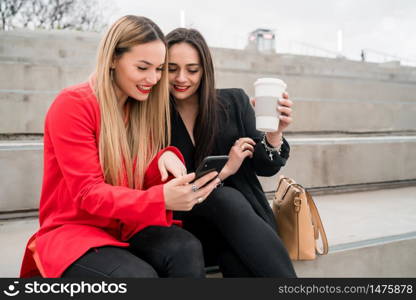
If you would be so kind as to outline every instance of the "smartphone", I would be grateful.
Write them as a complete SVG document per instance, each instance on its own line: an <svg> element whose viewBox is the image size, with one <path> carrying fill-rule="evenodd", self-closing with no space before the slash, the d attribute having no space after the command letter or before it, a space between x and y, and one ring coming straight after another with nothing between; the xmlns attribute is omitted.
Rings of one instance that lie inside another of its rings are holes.
<svg viewBox="0 0 416 300"><path fill-rule="evenodd" d="M194 181L203 176L213 171L217 171L219 173L227 162L229 157L226 155L223 155L219 156L209 156L205 157L198 167L195 172L196 174Z"/></svg>

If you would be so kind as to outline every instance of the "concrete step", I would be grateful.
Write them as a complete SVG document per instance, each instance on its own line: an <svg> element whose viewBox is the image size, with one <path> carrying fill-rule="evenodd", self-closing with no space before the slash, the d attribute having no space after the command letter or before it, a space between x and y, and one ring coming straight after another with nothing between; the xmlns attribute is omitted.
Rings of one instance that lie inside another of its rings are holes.
<svg viewBox="0 0 416 300"><path fill-rule="evenodd" d="M408 102L415 102L416 86L414 81L363 79L354 77L343 77L301 74L289 74L276 71L272 72L267 72L262 69L253 69L242 71L238 69L228 69L218 65L216 73L217 88L242 88L250 95L254 95L253 83L260 77L278 77L284 80L288 85L288 91L292 98L332 100L378 101L382 101L394 103L399 101ZM69 85L84 81L94 69L95 59L93 55L89 59L81 60L70 59L57 61L39 62L30 58L21 61L0 59L0 67L3 71L0 75L0 89L31 90L40 90L44 91L59 90ZM245 59L243 54L240 59Z"/></svg>
<svg viewBox="0 0 416 300"><path fill-rule="evenodd" d="M287 89L291 96L295 98L339 99L346 100L350 99L366 101L370 100L389 101L415 101L414 94L416 90L416 68L406 67L388 68L381 64L370 64L345 60L305 56L279 54L273 55L261 55L240 50L230 49L214 49L213 54L216 71L216 80L219 87L237 87L244 88L250 96L254 94L253 84L258 77L277 77L283 79L288 85Z"/></svg>
<svg viewBox="0 0 416 300"><path fill-rule="evenodd" d="M345 136L331 137L288 137L291 148L291 156L286 165L277 175L270 177L259 177L265 192L272 192L275 188L278 175L284 174L293 178L305 187L318 188L336 187L348 185L378 183L416 179L416 161L413 156L416 151L416 135L409 136L357 136L351 137ZM3 167L0 171L0 176L3 180L0 184L2 192L0 207L0 212L10 212L37 208L38 204L43 173L43 146L42 141L0 141L0 163Z"/></svg>
<svg viewBox="0 0 416 300"><path fill-rule="evenodd" d="M291 147L291 155L286 165L276 176L260 178L264 191L269 192L275 189L278 175L283 174L293 178L299 183L307 187L329 187L360 184L416 179L416 161L413 156L416 151L416 136L356 136L352 137L346 136L306 137L287 137Z"/></svg>
<svg viewBox="0 0 416 300"><path fill-rule="evenodd" d="M292 133L305 132L315 133L322 132L378 132L395 131L393 132L416 130L416 102L392 101L329 100L293 98L294 104L294 123L288 128ZM60 90L34 90L0 89L0 133L43 133L43 124L45 115L49 106ZM15 112L10 115L10 111Z"/></svg>
<svg viewBox="0 0 416 300"><path fill-rule="evenodd" d="M316 75L388 81L416 81L416 76L415 68L373 63L365 63L343 59L336 59L308 56L284 54L263 54L253 51L219 48L212 48L214 58L217 67L227 70L250 71L257 69L270 73ZM0 42L2 46L0 50L0 60L43 62L70 60L81 60L88 61L95 55L102 33L72 31L46 30L27 31L22 30L0 32Z"/></svg>
<svg viewBox="0 0 416 300"><path fill-rule="evenodd" d="M0 277L18 277L23 256L26 244L31 235L36 232L39 226L37 218L25 218L16 220L2 221L0 223L0 239L2 246L2 257L0 260Z"/></svg>
<svg viewBox="0 0 416 300"><path fill-rule="evenodd" d="M35 140L33 141L0 141L0 165L2 166L0 170L1 177L0 187L3 191L0 197L0 212L24 211L38 208L43 174L43 142Z"/></svg>
<svg viewBox="0 0 416 300"><path fill-rule="evenodd" d="M293 110L293 122L288 129L292 133L303 132L315 133L324 132L343 132L347 133L362 132L387 132L391 131L395 132L416 130L416 101L367 101L357 100L315 99L291 98L294 103Z"/></svg>
<svg viewBox="0 0 416 300"><path fill-rule="evenodd" d="M14 90L0 90L0 134L20 134L24 133L28 134L43 133L44 129L44 119L48 109L53 100L56 96L58 91L36 91Z"/></svg>
<svg viewBox="0 0 416 300"><path fill-rule="evenodd" d="M330 251L328 255L320 257L313 261L299 261L294 263L298 276L303 277L416 277L416 186L405 188L343 194L315 196L314 198L319 210L329 241ZM34 218L23 219L7 220L0 221L0 242L2 246L2 254L0 258L0 277L12 277L17 276L26 241L38 228L38 220Z"/></svg>
<svg viewBox="0 0 416 300"><path fill-rule="evenodd" d="M328 255L320 257L317 260L296 262L294 264L296 271L299 277L325 278L326 277L367 277L371 278L386 277L397 277L401 278L406 277L414 278L416 275L415 250L416 244L416 231L395 236L388 236L378 239L361 241L360 243L352 243L338 247L334 246L332 251Z"/></svg>
<svg viewBox="0 0 416 300"><path fill-rule="evenodd" d="M274 71L267 72L262 69L254 69L250 71L242 71L234 69L229 70L217 67L216 76L217 86L220 88L242 88L250 95L254 95L254 88L253 84L258 78L267 77L279 78L287 83L287 91L291 97L296 98L331 99L343 100L376 101L386 101L390 102L401 101L416 101L414 96L416 89L415 81L380 81L372 79L363 79L359 77L354 77L348 78L332 76L324 76L317 74L313 75L303 74L293 74Z"/></svg>
<svg viewBox="0 0 416 300"><path fill-rule="evenodd" d="M245 89L249 95L253 95L253 82L260 77L280 77L288 83L288 90L293 98L331 99L350 100L407 101L415 101L416 85L416 68L357 62L343 59L334 59L284 54L263 55L259 53L232 49L212 48L216 71L218 87L240 87ZM0 74L0 88L7 89L37 89L41 90L60 89L67 85L67 82L78 82L87 76L95 62L95 51L101 36L93 33L35 31L23 32L0 32L0 67L3 71L4 77ZM24 65L23 71L14 71L5 63L18 63ZM57 64L62 66L56 69L46 67ZM77 72L71 69L75 65L82 70ZM68 80L62 80L60 72L64 73Z"/></svg>
<svg viewBox="0 0 416 300"><path fill-rule="evenodd" d="M60 62L64 62L70 60L84 63L91 59L95 58L97 48L101 35L94 32L88 32L53 30L38 30L34 31L16 30L11 31L2 31L0 34L0 60L43 63Z"/></svg>
<svg viewBox="0 0 416 300"><path fill-rule="evenodd" d="M3 72L0 72L0 89L4 92L10 90L18 92L27 91L38 91L50 93L51 91L55 92L60 90L65 87L76 84L80 82L86 81L89 75L93 71L94 61L92 60L79 63L69 61L62 63L54 63L42 64L30 62L0 61L0 68Z"/></svg>
<svg viewBox="0 0 416 300"><path fill-rule="evenodd" d="M295 262L295 267L299 275L303 277L416 277L416 184L412 187L335 195L314 196L329 240L330 250L329 255L320 257L314 261Z"/></svg>
<svg viewBox="0 0 416 300"><path fill-rule="evenodd" d="M266 73L278 73L290 75L320 76L344 78L369 79L369 80L409 82L416 80L416 71L414 67L406 67L398 65L390 65L375 63L364 63L341 58L331 58L290 54L264 54L254 51L220 48L215 48L213 55L217 66L226 70L246 71L261 70Z"/></svg>

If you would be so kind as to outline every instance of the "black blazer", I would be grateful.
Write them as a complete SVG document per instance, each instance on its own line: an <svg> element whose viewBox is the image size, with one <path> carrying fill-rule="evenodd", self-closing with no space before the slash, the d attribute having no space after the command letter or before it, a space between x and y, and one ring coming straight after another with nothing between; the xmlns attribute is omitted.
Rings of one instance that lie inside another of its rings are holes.
<svg viewBox="0 0 416 300"><path fill-rule="evenodd" d="M281 155L275 155L272 161L261 142L264 133L255 130L255 114L248 97L242 89L217 89L218 100L222 105L224 109L219 109L219 132L215 139L215 149L213 155L228 155L231 148L237 139L243 137L251 137L256 143L254 154L252 159L246 158L237 173L229 177L225 180L224 184L238 189L246 198L258 215L275 229L276 225L273 214L257 176L271 176L277 173L286 162L289 156L290 147L285 138L281 150ZM194 149L192 143L178 112L173 109L172 118L172 145L178 147L185 157L188 172L195 170L193 155Z"/></svg>

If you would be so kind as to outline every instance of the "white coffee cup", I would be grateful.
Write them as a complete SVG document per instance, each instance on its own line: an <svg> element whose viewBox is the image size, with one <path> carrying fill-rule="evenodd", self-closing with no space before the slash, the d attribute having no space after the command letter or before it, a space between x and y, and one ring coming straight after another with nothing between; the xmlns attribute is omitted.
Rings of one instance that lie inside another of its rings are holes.
<svg viewBox="0 0 416 300"><path fill-rule="evenodd" d="M255 105L256 127L257 130L265 132L273 132L277 131L279 123L279 112L277 111L278 103L278 99L280 99L287 86L282 80L275 78L258 78L254 84L255 92L255 98L256 102Z"/></svg>

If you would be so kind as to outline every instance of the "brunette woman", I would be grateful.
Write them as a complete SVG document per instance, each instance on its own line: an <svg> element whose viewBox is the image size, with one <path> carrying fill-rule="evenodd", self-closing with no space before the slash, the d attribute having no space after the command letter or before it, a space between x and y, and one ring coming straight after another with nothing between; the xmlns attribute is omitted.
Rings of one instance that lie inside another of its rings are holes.
<svg viewBox="0 0 416 300"><path fill-rule="evenodd" d="M207 265L219 264L224 277L297 277L287 252L276 232L276 226L272 212L256 175L273 176L284 166L289 155L289 145L282 135L283 131L291 122L291 109L292 103L285 93L279 103L281 116L278 131L265 134L256 130L254 111L246 94L240 89L225 89L215 90L213 63L209 49L202 35L197 30L180 28L170 32L167 36L169 59L169 79L172 108L172 145L178 147L184 156L188 173L193 171L206 155L229 155L229 160L219 175L224 186L215 190L208 198L188 212L174 215L184 221L184 227L200 239L203 245Z"/></svg>

